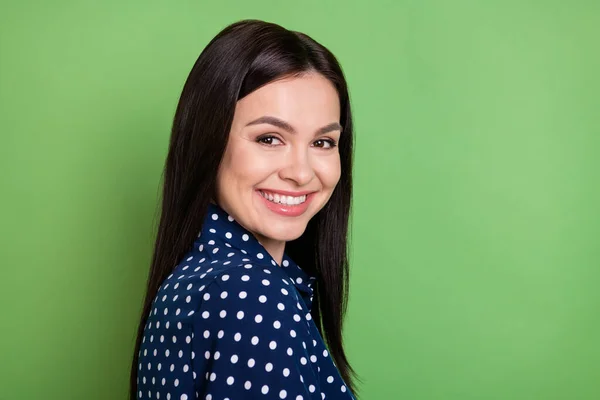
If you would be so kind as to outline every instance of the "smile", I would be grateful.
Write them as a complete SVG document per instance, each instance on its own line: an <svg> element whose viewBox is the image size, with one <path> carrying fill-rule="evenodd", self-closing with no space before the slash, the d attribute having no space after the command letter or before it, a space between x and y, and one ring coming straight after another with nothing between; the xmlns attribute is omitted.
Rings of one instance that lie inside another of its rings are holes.
<svg viewBox="0 0 600 400"><path fill-rule="evenodd" d="M276 193L269 193L259 190L258 192L266 199L272 202L277 204L290 205L298 205L303 203L307 200L307 195L298 196L296 197L292 196L280 195Z"/></svg>
<svg viewBox="0 0 600 400"><path fill-rule="evenodd" d="M297 196L290 196L279 193L265 191L261 189L257 189L255 192L267 209L277 214L288 217L297 217L305 213L308 209L317 192L312 191L301 192L301 195Z"/></svg>

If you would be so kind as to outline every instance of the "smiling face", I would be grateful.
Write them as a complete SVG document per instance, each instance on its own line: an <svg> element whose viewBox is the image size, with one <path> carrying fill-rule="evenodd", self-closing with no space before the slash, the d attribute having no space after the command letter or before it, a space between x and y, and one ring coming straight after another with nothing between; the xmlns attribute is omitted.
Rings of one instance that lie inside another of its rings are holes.
<svg viewBox="0 0 600 400"><path fill-rule="evenodd" d="M256 90L237 102L227 147L217 175L217 203L244 227L254 234L276 261L280 262L286 242L300 237L305 230L310 219L325 206L340 178L341 171L340 160L337 144L341 136L339 98L335 88L323 75L311 73L301 77L289 78L270 83Z"/></svg>

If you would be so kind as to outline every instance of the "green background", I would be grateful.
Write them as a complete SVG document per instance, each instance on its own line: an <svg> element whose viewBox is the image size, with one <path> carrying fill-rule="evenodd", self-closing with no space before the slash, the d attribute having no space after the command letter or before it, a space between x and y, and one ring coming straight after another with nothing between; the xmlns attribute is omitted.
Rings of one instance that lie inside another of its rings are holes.
<svg viewBox="0 0 600 400"><path fill-rule="evenodd" d="M599 78L600 3L596 1L217 1L2 1L0 11L0 120L1 232L0 400L125 399L135 333L151 251L160 176L167 149L170 125L183 82L204 46L224 26L242 18L259 18L308 33L336 53L348 78L356 125L355 200L353 214L351 295L345 337L350 360L363 379L362 400L397 399L600 399L600 151Z"/></svg>

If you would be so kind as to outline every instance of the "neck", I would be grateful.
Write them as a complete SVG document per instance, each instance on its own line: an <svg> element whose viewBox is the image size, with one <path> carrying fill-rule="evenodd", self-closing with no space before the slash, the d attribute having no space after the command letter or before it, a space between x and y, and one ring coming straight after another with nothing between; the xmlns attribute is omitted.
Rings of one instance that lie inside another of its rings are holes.
<svg viewBox="0 0 600 400"><path fill-rule="evenodd" d="M274 260L280 266L282 262L286 242L272 239L259 235L255 234L255 235L260 243L271 256Z"/></svg>
<svg viewBox="0 0 600 400"><path fill-rule="evenodd" d="M285 241L280 241L272 239L253 233L259 242L271 256L278 265L281 266L285 249ZM209 202L218 206L218 204L212 197Z"/></svg>

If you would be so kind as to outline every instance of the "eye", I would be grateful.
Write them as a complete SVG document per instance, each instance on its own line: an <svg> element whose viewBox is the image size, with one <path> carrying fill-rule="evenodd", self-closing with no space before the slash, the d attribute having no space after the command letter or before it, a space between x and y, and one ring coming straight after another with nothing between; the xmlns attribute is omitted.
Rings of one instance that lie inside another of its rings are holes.
<svg viewBox="0 0 600 400"><path fill-rule="evenodd" d="M330 139L320 139L316 141L315 142L315 147L330 149L334 148L337 144L334 140ZM325 147L328 145L330 147Z"/></svg>
<svg viewBox="0 0 600 400"><path fill-rule="evenodd" d="M281 143L281 140L275 136L271 135L266 135L268 136L263 136L258 138L256 141L260 143L264 144L268 146L274 146L277 145L272 142L274 141L280 141Z"/></svg>

